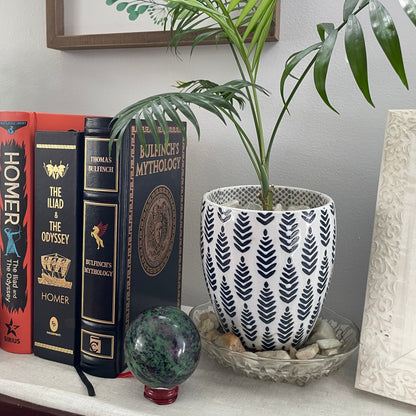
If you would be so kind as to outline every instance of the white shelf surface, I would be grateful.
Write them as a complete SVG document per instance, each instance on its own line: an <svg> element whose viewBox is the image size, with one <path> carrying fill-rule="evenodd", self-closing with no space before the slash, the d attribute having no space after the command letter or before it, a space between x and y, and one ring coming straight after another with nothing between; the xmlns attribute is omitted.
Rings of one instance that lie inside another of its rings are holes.
<svg viewBox="0 0 416 416"><path fill-rule="evenodd" d="M49 361L30 355L19 355L0 351L0 393L33 403L86 416L140 416L161 415L165 416L210 415L266 416L270 415L323 416L383 416L416 415L416 407L359 390L354 388L357 354L351 357L337 373L311 382L304 387L288 384L257 380L236 374L230 369L222 367L203 353L197 369L192 376L179 387L179 396L175 403L165 406L158 406L143 398L143 385L134 378L114 379L107 379L88 376L96 391L96 397L89 397L75 370L70 366Z"/></svg>

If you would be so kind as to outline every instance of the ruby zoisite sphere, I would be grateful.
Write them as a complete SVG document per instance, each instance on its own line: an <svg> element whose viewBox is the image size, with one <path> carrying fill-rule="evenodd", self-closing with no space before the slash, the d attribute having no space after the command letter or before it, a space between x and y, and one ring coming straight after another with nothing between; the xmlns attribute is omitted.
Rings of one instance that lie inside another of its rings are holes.
<svg viewBox="0 0 416 416"><path fill-rule="evenodd" d="M159 404L167 404L175 401L177 394L177 386L185 381L195 370L199 360L201 349L201 344L199 332L187 314L174 306L158 306L144 311L132 322L127 332L124 345L126 362L133 375L145 385L145 397ZM164 389L169 398L167 403L160 403L152 398L152 394L155 390L162 394ZM176 390L176 394L171 392Z"/></svg>

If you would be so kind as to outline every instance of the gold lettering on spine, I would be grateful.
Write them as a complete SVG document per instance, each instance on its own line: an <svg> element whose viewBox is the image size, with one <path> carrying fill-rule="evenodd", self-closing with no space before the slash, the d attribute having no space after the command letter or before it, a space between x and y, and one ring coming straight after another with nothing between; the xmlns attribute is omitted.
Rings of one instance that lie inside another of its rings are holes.
<svg viewBox="0 0 416 416"><path fill-rule="evenodd" d="M56 210L53 216L55 220L51 220L48 222L49 226L49 230L41 232L41 241L54 244L69 245L70 234L62 232L62 225L61 221L55 221L59 219L58 210L63 210L65 203L62 192L62 187L58 186L49 186L48 197L46 201L46 208Z"/></svg>
<svg viewBox="0 0 416 416"><path fill-rule="evenodd" d="M138 160L136 166L135 176L141 176L150 175L164 172L168 172L173 170L177 170L181 168L180 143L169 143L165 146L153 144L147 144L147 153L141 144Z"/></svg>
<svg viewBox="0 0 416 416"><path fill-rule="evenodd" d="M69 297L65 295L61 295L57 294L49 293L42 292L41 297L41 299L50 302L64 304L69 304Z"/></svg>

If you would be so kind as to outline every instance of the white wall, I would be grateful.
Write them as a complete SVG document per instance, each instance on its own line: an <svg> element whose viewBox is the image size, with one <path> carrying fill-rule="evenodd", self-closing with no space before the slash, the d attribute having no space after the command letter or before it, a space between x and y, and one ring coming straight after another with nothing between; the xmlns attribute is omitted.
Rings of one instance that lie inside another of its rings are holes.
<svg viewBox="0 0 416 416"><path fill-rule="evenodd" d="M331 195L336 202L338 218L338 239L336 267L326 305L350 317L360 324L364 300L380 163L387 110L395 108L415 108L416 66L415 30L395 0L389 6L399 27L411 91L407 92L400 84L369 33L370 49L370 80L376 110L367 105L353 83L341 48L330 68L328 83L329 96L341 115L334 114L320 101L309 78L293 103L290 116L283 123L272 166L273 183L317 189ZM77 51L63 52L45 48L45 3L40 0L0 0L0 109L112 115L135 100L166 90L177 80L209 78L220 83L237 77L226 46L206 46L198 48L190 60L187 47L181 50L181 61L163 48ZM223 126L216 119L201 112L202 140L198 143L193 132L188 147L186 191L183 303L194 305L207 300L199 259L199 204L203 192L218 186L257 182L234 131ZM340 22L343 1L325 0L284 0L282 4L281 40L266 47L259 82L273 93L273 98L266 103L264 123L270 125L280 105L278 82L285 61L290 54L316 41L315 24L324 21Z"/></svg>

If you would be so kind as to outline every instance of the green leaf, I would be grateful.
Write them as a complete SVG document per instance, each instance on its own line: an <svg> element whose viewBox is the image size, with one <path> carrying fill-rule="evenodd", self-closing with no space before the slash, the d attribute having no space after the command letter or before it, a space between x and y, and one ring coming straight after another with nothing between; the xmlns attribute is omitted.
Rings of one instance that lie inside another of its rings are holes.
<svg viewBox="0 0 416 416"><path fill-rule="evenodd" d="M137 7L137 5L136 4L132 4L134 5L129 5L131 6L127 7L126 12L129 13L135 12L135 11Z"/></svg>
<svg viewBox="0 0 416 416"><path fill-rule="evenodd" d="M177 111L180 111L191 123L194 127L197 133L198 138L199 140L200 134L200 129L198 121L195 115L189 105L189 104L184 101L180 96L172 95L170 99L173 105L175 105Z"/></svg>
<svg viewBox="0 0 416 416"><path fill-rule="evenodd" d="M334 24L332 23L321 23L317 25L318 34L319 34L321 41L324 41L326 37L325 34L327 34L327 35L333 31L334 29Z"/></svg>
<svg viewBox="0 0 416 416"><path fill-rule="evenodd" d="M214 30L208 31L200 33L201 34L196 35L193 41L191 49L191 55L195 47L206 39L217 34L219 32L218 29L216 29Z"/></svg>
<svg viewBox="0 0 416 416"><path fill-rule="evenodd" d="M115 122L112 129L112 137L118 137L117 147L122 140L122 134L133 118L144 118L153 134L158 131L158 124L165 137L165 143L168 138L166 134L166 118L168 118L179 128L186 140L186 131L181 118L182 114L195 128L199 139L200 129L197 118L192 110L191 105L197 105L215 115L225 124L227 118L232 121L238 130L239 126L239 114L234 105L235 100L242 106L245 98L245 88L251 87L265 93L267 92L261 87L243 80L236 80L220 85L207 80L199 80L179 84L192 92L166 93L148 97L133 104L120 111L115 117ZM145 139L143 135L140 140Z"/></svg>
<svg viewBox="0 0 416 416"><path fill-rule="evenodd" d="M156 119L159 124L159 125L164 136L164 140L165 144L167 144L169 140L169 129L164 113L160 108L159 106L159 102L156 101L151 103L151 107L154 118Z"/></svg>
<svg viewBox="0 0 416 416"><path fill-rule="evenodd" d="M402 7L406 13L413 23L414 24L416 25L416 1L414 0L399 0Z"/></svg>
<svg viewBox="0 0 416 416"><path fill-rule="evenodd" d="M256 72L260 61L260 55L270 30L271 25L273 21L276 4L276 0L272 0L266 1L262 0L261 4L255 14L250 21L255 21L257 12L259 12L259 18L255 25L251 26L251 25L248 26L243 36L244 41L252 31L253 36L251 40L249 49L247 54L250 55L256 48L256 52L252 60L252 66Z"/></svg>
<svg viewBox="0 0 416 416"><path fill-rule="evenodd" d="M119 0L106 0L106 5L109 5L110 6L117 2Z"/></svg>
<svg viewBox="0 0 416 416"><path fill-rule="evenodd" d="M129 13L129 19L130 21L134 21L138 19L139 15L140 14L137 11Z"/></svg>
<svg viewBox="0 0 416 416"><path fill-rule="evenodd" d="M327 96L326 89L326 79L330 60L337 37L338 30L334 29L327 37L321 47L317 54L316 61L314 67L314 79L315 87L322 99L333 111L338 112L330 103Z"/></svg>
<svg viewBox="0 0 416 416"><path fill-rule="evenodd" d="M253 30L257 26L261 26L262 19L268 20L268 16L273 15L274 7L270 11L270 5L276 4L273 0L262 0L259 4L256 10L251 18L243 36L244 41ZM267 30L268 32L268 27Z"/></svg>
<svg viewBox="0 0 416 416"><path fill-rule="evenodd" d="M406 88L408 88L408 84L405 72L399 39L394 23L390 15L384 6L377 0L369 0L370 9L369 7L371 25L374 33L388 60Z"/></svg>
<svg viewBox="0 0 416 416"><path fill-rule="evenodd" d="M158 147L160 146L160 142L159 135L158 127L154 119L153 114L149 109L150 108L147 107L143 108L142 113L144 119L149 128L151 133L154 138L155 142Z"/></svg>
<svg viewBox="0 0 416 416"><path fill-rule="evenodd" d="M246 5L242 11L235 24L236 27L240 26L246 17L248 15L253 12L253 9L255 9L258 2L258 0L249 0Z"/></svg>
<svg viewBox="0 0 416 416"><path fill-rule="evenodd" d="M290 56L286 63L285 67L280 80L280 94L286 107L286 101L284 93L284 89L286 81L289 76L292 76L292 72L299 63L307 56L314 51L319 50L322 46L322 42L309 46L309 47Z"/></svg>
<svg viewBox="0 0 416 416"><path fill-rule="evenodd" d="M343 18L344 22L346 22L351 14L353 13L359 1L360 0L345 0L343 10Z"/></svg>
<svg viewBox="0 0 416 416"><path fill-rule="evenodd" d="M374 107L370 94L368 80L367 62L365 42L363 32L360 23L354 14L351 14L347 21L345 32L345 47L348 61L356 82L367 101Z"/></svg>
<svg viewBox="0 0 416 416"><path fill-rule="evenodd" d="M233 11L235 7L239 4L241 0L234 0L230 1L230 3L228 7L228 12L229 12Z"/></svg>
<svg viewBox="0 0 416 416"><path fill-rule="evenodd" d="M143 147L146 154L147 154L147 144L145 135L143 129L143 125L140 117L139 116L135 118L136 129L138 136L139 140L141 143Z"/></svg>
<svg viewBox="0 0 416 416"><path fill-rule="evenodd" d="M250 46L249 53L250 54L252 50L255 41L255 49L256 47L255 53L253 59L253 66L257 72L257 70L260 62L261 54L262 51L266 40L269 33L269 30L273 20L273 15L271 15L268 22L267 20L265 23L265 27L262 31L256 31L255 36L253 36L253 39ZM259 37L260 38L256 39L256 36L258 32L259 32Z"/></svg>
<svg viewBox="0 0 416 416"><path fill-rule="evenodd" d="M172 106L170 102L163 97L160 97L159 102L163 109L166 114L171 120L180 130L185 141L187 140L186 130L181 119L175 110Z"/></svg>
<svg viewBox="0 0 416 416"><path fill-rule="evenodd" d="M169 28L171 35L170 46L176 50L180 42L185 36L198 34L212 29L216 26L220 27L219 31L223 33L224 37L228 38L231 42L241 46L241 36L226 12L222 13L210 1L182 0L177 0L168 3L173 6L169 13L170 17L169 22Z"/></svg>
<svg viewBox="0 0 416 416"><path fill-rule="evenodd" d="M128 3L126 2L122 2L118 4L117 5L116 7L117 11L122 11L127 7Z"/></svg>
<svg viewBox="0 0 416 416"><path fill-rule="evenodd" d="M141 5L143 6L139 6L137 10L138 13L141 14L145 13L149 7L148 5Z"/></svg>

